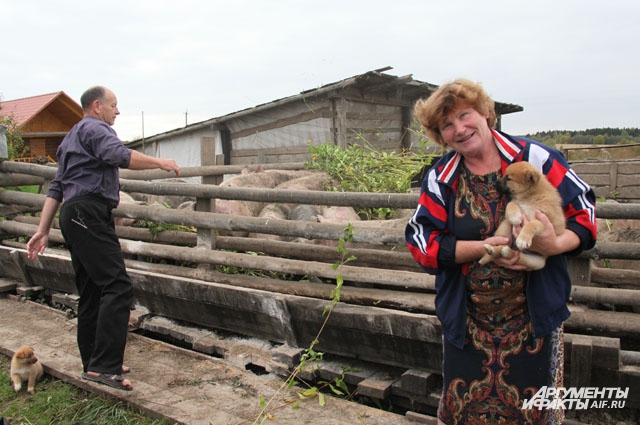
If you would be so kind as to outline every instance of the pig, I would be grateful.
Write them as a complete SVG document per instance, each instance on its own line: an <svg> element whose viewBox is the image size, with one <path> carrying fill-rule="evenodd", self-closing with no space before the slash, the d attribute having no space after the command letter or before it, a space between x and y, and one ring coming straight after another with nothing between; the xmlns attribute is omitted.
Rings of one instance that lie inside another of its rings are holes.
<svg viewBox="0 0 640 425"><path fill-rule="evenodd" d="M244 216L248 217L252 216L252 211L248 207L245 202L241 201L233 200L217 199L215 202L215 208L214 212L220 214L226 214L238 216ZM231 231L220 229L219 234L223 236L231 236L244 237L248 236L248 232L244 231Z"/></svg>
<svg viewBox="0 0 640 425"><path fill-rule="evenodd" d="M311 205L307 205L303 204L294 206L290 211L287 217L289 220L318 222L319 211L317 207Z"/></svg>
<svg viewBox="0 0 640 425"><path fill-rule="evenodd" d="M293 178L297 178L301 175L306 175L310 172L304 171L268 170L264 172L260 166L255 172L250 172L245 168L240 174L226 179L220 184L220 187L240 187L263 188L273 188ZM250 216L258 216L264 207L264 202L242 201L251 212Z"/></svg>
<svg viewBox="0 0 640 425"><path fill-rule="evenodd" d="M130 195L124 192L120 191L119 194L120 200L120 204L137 204L139 205L143 203L137 201ZM135 220L130 218L122 217L114 217L114 224L118 226L130 226L134 224Z"/></svg>
<svg viewBox="0 0 640 425"><path fill-rule="evenodd" d="M322 214L318 217L318 221L325 223L347 223L362 220L356 212L354 208L350 207L340 206L330 206L322 209Z"/></svg>
<svg viewBox="0 0 640 425"><path fill-rule="evenodd" d="M286 220L285 212L281 205L281 204L272 203L266 205L259 214L259 217L271 219L276 220ZM276 240L280 241L285 239L281 236L272 234L250 233L249 237L255 238L259 238L271 240Z"/></svg>
<svg viewBox="0 0 640 425"><path fill-rule="evenodd" d="M321 172L313 172L310 174L287 181L275 187L279 190L303 190L324 191L328 185L333 186L337 185L333 179L327 173ZM293 208L294 208L299 204L287 203L284 206L289 214Z"/></svg>

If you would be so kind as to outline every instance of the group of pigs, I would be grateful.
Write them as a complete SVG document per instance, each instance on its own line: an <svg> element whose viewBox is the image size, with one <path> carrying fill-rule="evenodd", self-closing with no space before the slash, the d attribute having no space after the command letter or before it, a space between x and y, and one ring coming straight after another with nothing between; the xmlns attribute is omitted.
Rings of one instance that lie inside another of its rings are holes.
<svg viewBox="0 0 640 425"><path fill-rule="evenodd" d="M265 202L216 199L214 212L239 216L315 222L344 223L362 220L352 207L295 204L291 203L263 203ZM298 170L259 170L251 172L246 169L240 174L225 178L220 187L242 187L296 190L303 190L324 191L328 186L336 184L328 174L320 171ZM229 232L220 231L220 235L245 236L277 240L291 240L280 236L271 234L250 234L241 231ZM150 196L144 196L146 203L165 205L174 203L160 197L152 200ZM121 192L121 203L139 203L131 195ZM195 202L191 200L176 206L178 208L195 209ZM118 218L116 224L123 225L130 225L133 220Z"/></svg>

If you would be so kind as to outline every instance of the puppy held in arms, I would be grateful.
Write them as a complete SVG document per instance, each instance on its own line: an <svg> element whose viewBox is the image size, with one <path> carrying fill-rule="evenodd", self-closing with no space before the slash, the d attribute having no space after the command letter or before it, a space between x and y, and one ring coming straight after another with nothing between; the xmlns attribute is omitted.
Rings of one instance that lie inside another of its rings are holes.
<svg viewBox="0 0 640 425"><path fill-rule="evenodd" d="M546 260L546 256L528 250L531 246L533 238L541 234L544 230L544 224L535 218L536 210L540 210L548 217L554 228L557 236L565 231L566 223L562 207L562 199L557 190L538 169L529 163L523 161L510 164L505 170L504 176L497 182L497 187L500 192L509 194L512 200L506 205L505 217L495 232L495 236L502 236L510 238L513 246L513 226L520 226L523 221L523 214L527 217L528 221L522 228L515 242L515 246L521 252L517 264L524 265L533 270L538 270L544 267ZM493 245L484 244L486 253L478 262L483 265L497 258L512 258L514 254L512 247L505 245Z"/></svg>
<svg viewBox="0 0 640 425"><path fill-rule="evenodd" d="M43 367L36 356L33 347L29 346L25 346L17 350L13 356L11 361L10 372L10 377L15 391L18 392L21 390L23 381L27 381L27 392L32 394L35 390L35 384L43 375Z"/></svg>

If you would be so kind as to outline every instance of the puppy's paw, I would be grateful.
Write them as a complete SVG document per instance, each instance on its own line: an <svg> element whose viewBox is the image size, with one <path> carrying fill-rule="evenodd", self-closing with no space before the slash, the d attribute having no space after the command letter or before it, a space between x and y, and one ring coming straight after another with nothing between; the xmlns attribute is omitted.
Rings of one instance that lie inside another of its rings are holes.
<svg viewBox="0 0 640 425"><path fill-rule="evenodd" d="M515 251L510 248L509 246L505 245L504 245L501 250L501 256L504 258L508 259L512 258L515 254Z"/></svg>
<svg viewBox="0 0 640 425"><path fill-rule="evenodd" d="M513 226L517 226L521 224L523 221L523 217L522 213L519 208L516 212L515 210L510 216L509 214L508 220Z"/></svg>
<svg viewBox="0 0 640 425"><path fill-rule="evenodd" d="M19 392L21 389L21 383L14 383L13 386L15 392Z"/></svg>
<svg viewBox="0 0 640 425"><path fill-rule="evenodd" d="M528 236L521 233L516 240L516 245L520 251L526 250L530 248L532 243L532 237L528 237Z"/></svg>
<svg viewBox="0 0 640 425"><path fill-rule="evenodd" d="M487 244L484 244L484 248L485 252L491 256L495 256L498 255L498 251L495 246Z"/></svg>
<svg viewBox="0 0 640 425"><path fill-rule="evenodd" d="M499 257L499 253L495 248L494 246L487 244L483 244L486 254L477 262L481 265L484 265L492 261L496 258Z"/></svg>

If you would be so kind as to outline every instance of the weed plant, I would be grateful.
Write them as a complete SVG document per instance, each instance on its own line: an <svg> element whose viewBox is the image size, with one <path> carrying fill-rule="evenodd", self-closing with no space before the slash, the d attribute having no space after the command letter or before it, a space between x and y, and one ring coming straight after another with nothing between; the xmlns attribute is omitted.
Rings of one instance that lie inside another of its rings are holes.
<svg viewBox="0 0 640 425"><path fill-rule="evenodd" d="M326 190L331 191L361 192L370 193L406 193L410 190L412 177L419 173L427 165L431 163L433 155L419 155L391 153L379 151L369 145L365 141L363 145L355 144L345 148L328 143L308 147L312 157L305 164L306 169L317 169L328 173L337 183L337 187L327 187ZM357 211L362 215L382 219L391 218L394 212L384 208Z"/></svg>

